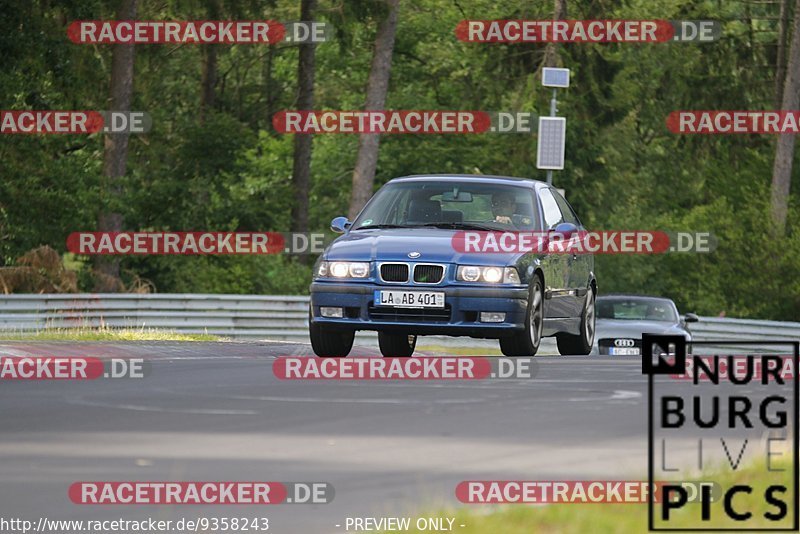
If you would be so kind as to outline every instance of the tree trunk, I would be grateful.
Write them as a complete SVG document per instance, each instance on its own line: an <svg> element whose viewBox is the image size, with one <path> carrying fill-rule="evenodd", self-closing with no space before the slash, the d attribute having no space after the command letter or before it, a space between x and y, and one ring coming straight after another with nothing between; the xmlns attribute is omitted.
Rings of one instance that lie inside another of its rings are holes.
<svg viewBox="0 0 800 534"><path fill-rule="evenodd" d="M775 84L774 89L774 105L777 109L782 103L782 92L786 69L786 38L788 18L789 0L780 0L780 5L778 25Z"/></svg>
<svg viewBox="0 0 800 534"><path fill-rule="evenodd" d="M795 134L781 134L778 138L776 149L771 188L771 211L774 235L779 236L785 235L795 142ZM800 103L800 15L800 0L796 0L794 14L795 12L788 63L783 91L782 110L797 110Z"/></svg>
<svg viewBox="0 0 800 534"><path fill-rule="evenodd" d="M543 60L541 66L550 68L557 67L559 63L558 58L558 44L551 42L546 45ZM567 11L567 0L554 0L554 11L553 20L562 20L566 18Z"/></svg>
<svg viewBox="0 0 800 534"><path fill-rule="evenodd" d="M298 134L294 138L294 150L292 179L294 195L294 199L291 215L291 231L308 232L308 216L312 147L312 134ZM314 103L315 64L315 46L313 42L300 44L298 68L298 90L297 107L301 110L312 110ZM314 20L317 0L301 0L301 7L300 20L309 23Z"/></svg>
<svg viewBox="0 0 800 534"><path fill-rule="evenodd" d="M122 203L122 180L126 171L129 133L111 133L104 136L104 157L101 187L101 205L98 217L98 231L107 232L122 232L123 218L119 210ZM118 45L113 45L110 89L111 99L110 111L130 112L133 87L134 65L134 53L135 45ZM120 260L114 257L96 256L94 266L95 292L122 291L124 287L120 280ZM116 18L120 20L136 20L137 0L121 0L119 6Z"/></svg>
<svg viewBox="0 0 800 534"><path fill-rule="evenodd" d="M217 65L218 45L214 44L204 44L202 48L201 92L200 113L200 124L204 123L208 111L213 109L215 102L215 88L217 81L217 74L218 70ZM207 12L209 20L220 20L220 9L219 0L207 0Z"/></svg>
<svg viewBox="0 0 800 534"><path fill-rule="evenodd" d="M204 123L208 110L212 110L215 103L215 87L217 79L217 45L211 44L207 45L203 45L203 58L201 80L200 124Z"/></svg>
<svg viewBox="0 0 800 534"><path fill-rule="evenodd" d="M265 113L263 117L264 126L262 128L274 133L274 129L272 125L272 117L275 111L276 96L276 92L274 88L273 75L273 71L275 56L275 45L269 43L266 58L263 64L262 73L265 97Z"/></svg>
<svg viewBox="0 0 800 534"><path fill-rule="evenodd" d="M397 24L399 0L386 0L389 10L387 16L378 28L367 88L365 110L383 110L387 96ZM359 140L358 154L352 180L352 190L349 211L349 217L352 221L372 195L378 157L380 134L361 134Z"/></svg>

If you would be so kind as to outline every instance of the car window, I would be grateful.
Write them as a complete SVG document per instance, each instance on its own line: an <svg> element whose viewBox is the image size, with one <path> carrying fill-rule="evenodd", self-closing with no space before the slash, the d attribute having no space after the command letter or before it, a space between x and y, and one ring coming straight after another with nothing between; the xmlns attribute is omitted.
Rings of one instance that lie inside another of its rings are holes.
<svg viewBox="0 0 800 534"><path fill-rule="evenodd" d="M544 218L547 229L552 229L564 220L560 209L550 189L544 188L539 191L539 196L541 200Z"/></svg>
<svg viewBox="0 0 800 534"><path fill-rule="evenodd" d="M559 207L563 217L563 221L571 223L579 227L581 226L580 222L568 202L564 199L562 195L556 191L551 193L556 201Z"/></svg>
<svg viewBox="0 0 800 534"><path fill-rule="evenodd" d="M398 225L404 220L408 204L411 191L407 189L395 189L386 192L383 196L381 205L383 211L379 217L370 216L366 218L361 218L363 224L370 225L387 224Z"/></svg>
<svg viewBox="0 0 800 534"><path fill-rule="evenodd" d="M408 227L441 224L479 224L500 230L510 229L537 230L537 218L532 188L490 182L422 181L391 183L381 189L368 204L352 225L355 230L381 225L390 225Z"/></svg>
<svg viewBox="0 0 800 534"><path fill-rule="evenodd" d="M597 318L602 319L627 320L643 320L673 322L678 320L673 304L668 300L651 298L647 299L637 298L639 299L599 298L596 305Z"/></svg>
<svg viewBox="0 0 800 534"><path fill-rule="evenodd" d="M469 202L459 202L442 200L442 193L434 195L430 199L440 202L444 214L452 213L463 221L476 222L491 220L491 194L488 192L477 192L472 195L472 200Z"/></svg>

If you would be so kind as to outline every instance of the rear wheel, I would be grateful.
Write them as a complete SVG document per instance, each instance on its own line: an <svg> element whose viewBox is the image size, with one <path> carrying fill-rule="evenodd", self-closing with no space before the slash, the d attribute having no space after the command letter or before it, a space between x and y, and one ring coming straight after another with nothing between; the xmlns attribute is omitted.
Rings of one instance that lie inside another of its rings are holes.
<svg viewBox="0 0 800 534"><path fill-rule="evenodd" d="M316 355L322 357L344 357L348 355L352 348L354 340L355 332L331 328L312 322L309 312L309 332L312 348Z"/></svg>
<svg viewBox="0 0 800 534"><path fill-rule="evenodd" d="M561 333L556 335L558 349L560 354L583 355L588 355L591 351L594 343L595 327L595 298L593 289L589 287L583 311L581 317L580 334L576 335Z"/></svg>
<svg viewBox="0 0 800 534"><path fill-rule="evenodd" d="M543 310L544 302L542 281L538 275L534 275L530 285L530 292L526 317L526 327L524 331L511 337L499 338L501 352L507 356L534 356L538 350L542 336L544 314Z"/></svg>
<svg viewBox="0 0 800 534"><path fill-rule="evenodd" d="M415 349L417 339L417 335L402 334L383 332L378 332L378 338L380 350L384 357L410 357L413 353Z"/></svg>

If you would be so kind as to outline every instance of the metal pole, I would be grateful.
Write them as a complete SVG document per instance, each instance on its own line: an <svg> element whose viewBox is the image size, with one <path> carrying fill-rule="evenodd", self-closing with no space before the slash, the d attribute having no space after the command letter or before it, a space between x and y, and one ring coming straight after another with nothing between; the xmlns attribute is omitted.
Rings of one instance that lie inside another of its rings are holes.
<svg viewBox="0 0 800 534"><path fill-rule="evenodd" d="M554 87L552 94L552 97L550 103L550 117L555 117L557 110L557 91ZM553 180L553 174L552 170L547 170L547 184L552 186Z"/></svg>

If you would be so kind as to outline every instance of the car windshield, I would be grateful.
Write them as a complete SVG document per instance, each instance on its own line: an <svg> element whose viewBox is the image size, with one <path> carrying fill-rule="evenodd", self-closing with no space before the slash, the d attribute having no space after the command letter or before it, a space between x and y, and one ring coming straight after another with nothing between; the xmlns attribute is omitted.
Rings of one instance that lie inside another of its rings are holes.
<svg viewBox="0 0 800 534"><path fill-rule="evenodd" d="M413 180L388 184L377 193L354 222L353 231L373 228L410 227L428 226L432 227L495 230L536 230L535 204L533 200L533 189L500 183L482 183L467 181L433 181Z"/></svg>
<svg viewBox="0 0 800 534"><path fill-rule="evenodd" d="M663 299L621 298L612 298L602 297L597 299L596 310L598 319L633 320L662 321L676 323L678 319L673 303L669 300Z"/></svg>

